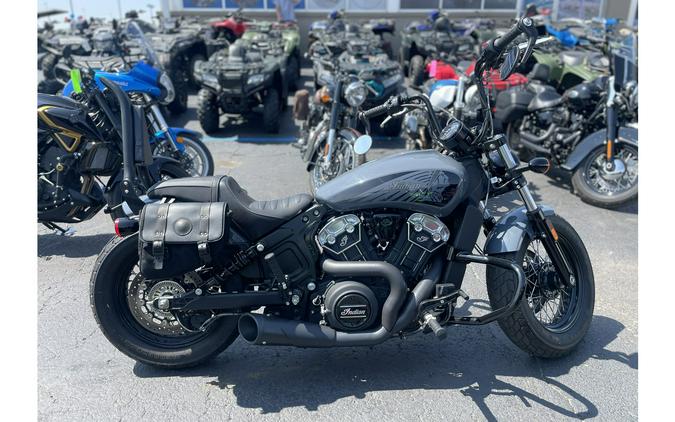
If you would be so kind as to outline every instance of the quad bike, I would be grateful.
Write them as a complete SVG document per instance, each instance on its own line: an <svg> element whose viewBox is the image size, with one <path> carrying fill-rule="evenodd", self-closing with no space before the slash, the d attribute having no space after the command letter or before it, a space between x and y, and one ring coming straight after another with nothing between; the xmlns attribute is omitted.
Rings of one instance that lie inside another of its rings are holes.
<svg viewBox="0 0 675 422"><path fill-rule="evenodd" d="M324 348L370 346L420 333L430 333L443 340L453 325L482 325L496 321L509 338L528 354L552 359L570 353L584 338L592 321L595 300L593 270L584 243L571 224L545 205L537 204L527 186L526 171L545 172L549 163L543 158L519 165L503 136L492 134L490 109L484 91L480 91L485 118L479 130L472 132L455 119L442 129L426 96L395 95L383 105L363 112L364 119L424 108L432 124L433 139L453 154L444 155L434 150L408 152L373 161L344 174L321 186L313 196L301 194L270 201L255 200L230 176L162 182L147 193L150 200L137 219L120 220L120 236L108 243L98 258L91 277L90 298L95 317L103 333L117 349L139 362L165 368L180 368L200 364L224 351L239 335L252 345ZM477 63L474 77L499 66L504 79L530 54L537 33L528 17L504 35L488 43ZM469 296L461 289L468 263L487 265L486 284L491 310L485 315L458 316L454 310ZM526 205L513 209L498 221L490 215L485 201L515 191ZM525 51L509 45L524 31L530 40ZM475 244L483 230L487 241L482 249ZM462 348L461 340L447 344Z"/></svg>
<svg viewBox="0 0 675 422"><path fill-rule="evenodd" d="M472 60L477 51L479 35L476 26L462 23L451 22L447 16L437 11L432 11L429 15L426 23L413 22L405 28L401 35L401 45L399 55L400 62L404 69L407 67L408 75L413 86L421 86L427 76L425 69L430 62L435 59L442 59L446 61L450 61L454 64L464 60Z"/></svg>
<svg viewBox="0 0 675 422"><path fill-rule="evenodd" d="M202 129L207 133L216 132L220 127L220 115L224 113L240 115L249 115L261 108L263 129L269 133L278 133L280 126L280 115L286 103L289 87L289 77L287 65L287 58L284 52L284 43L279 34L274 38L271 33L262 39L248 40L238 39L227 50L219 50L210 57L208 61L199 63L194 78L202 85L198 95L198 105L197 114Z"/></svg>
<svg viewBox="0 0 675 422"><path fill-rule="evenodd" d="M253 21L243 16L242 8L240 8L233 13L226 15L225 19L209 23L209 28L204 36L207 49L207 57L209 57L217 51L227 47L244 34L247 28L248 23Z"/></svg>

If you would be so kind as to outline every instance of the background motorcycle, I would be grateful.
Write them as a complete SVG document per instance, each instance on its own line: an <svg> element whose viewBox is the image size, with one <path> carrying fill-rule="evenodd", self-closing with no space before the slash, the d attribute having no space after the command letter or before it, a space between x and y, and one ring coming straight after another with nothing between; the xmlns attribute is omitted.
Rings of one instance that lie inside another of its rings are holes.
<svg viewBox="0 0 675 422"><path fill-rule="evenodd" d="M175 160L164 157L152 157L148 144L145 119L141 108L132 108L126 95L113 82L101 77L98 81L108 89L105 94L98 89L90 75L85 74L81 81L75 70L76 89L73 98L38 93L38 165L37 171L38 193L38 221L50 228L70 235L72 231L61 228L55 223L76 223L90 219L107 205L105 212L110 214L113 219L125 215L125 206L129 212L138 212L142 204L139 198L147 188L163 178L175 178L188 176ZM114 111L120 107L124 111L121 120ZM108 177L105 186L99 177Z"/></svg>
<svg viewBox="0 0 675 422"><path fill-rule="evenodd" d="M303 161L307 163L307 169L310 174L310 187L313 192L328 181L366 162L366 154L371 146L363 147L357 151L354 147L356 141L360 134L355 128L358 122L357 117L360 106L365 102L368 95L368 89L365 83L355 76L342 72L338 69L333 75L332 81L327 81L325 86L317 90L311 103L309 116L303 128L303 140L301 147Z"/></svg>
<svg viewBox="0 0 675 422"><path fill-rule="evenodd" d="M158 62L155 51L145 38L143 33L134 21L127 24L127 31L130 36L140 48L142 56L149 62L140 61L132 65L127 63L128 71L118 69L115 73L102 70L95 72L94 78L99 89L103 90L105 86L98 80L103 77L116 83L127 93L134 104L141 105L144 109L149 122L150 138L153 154L170 157L179 161L184 169L192 176L201 176L212 175L214 170L213 158L207 146L203 143L201 134L187 129L169 127L159 106L166 105L173 101L175 94L172 82L166 73L158 71L153 65ZM69 79L63 90L63 95L70 96L73 91L73 83Z"/></svg>
<svg viewBox="0 0 675 422"><path fill-rule="evenodd" d="M597 206L614 207L636 198L638 190L638 161L637 128L625 126L637 120L637 84L633 82L625 84L620 92L615 90L614 77L601 77L592 82L583 83L569 89L561 96L550 87L542 85L535 79L527 89L521 91L503 92L498 99L496 116L506 131L513 149L523 157L533 153L548 156L555 165L571 173L573 186L577 194L584 200ZM526 112L517 106L530 97Z"/></svg>
<svg viewBox="0 0 675 422"><path fill-rule="evenodd" d="M239 334L251 344L311 347L372 346L395 337L430 331L442 339L449 324L479 325L497 321L513 342L532 355L551 358L567 354L582 340L591 323L594 304L593 272L584 244L570 224L548 207L535 203L523 175L527 170L544 171L549 165L543 158L519 166L503 136L493 136L486 92L480 88L485 120L475 133L454 119L442 130L427 97L398 95L362 115L368 119L380 114L391 115L423 107L432 123L433 138L453 155L443 155L434 150L406 152L367 163L321 186L313 199L307 193L270 201L255 201L230 176L164 181L147 194L158 202L146 206L135 226L128 225L125 238L112 239L97 260L91 280L91 304L101 329L114 346L134 359L152 365L175 368L199 364L225 350ZM501 68L505 78L531 51L537 33L530 19L526 18L504 35L488 44L476 66L476 78L500 62L508 45L524 30L532 41L523 55L519 47L510 50ZM493 311L481 316L458 317L453 311L459 297L468 297L461 289L467 263L487 264L487 290ZM515 190L525 204L496 221L486 211L485 200ZM479 254L471 254L482 228L488 239ZM264 306L264 313L249 313ZM201 230L187 230L196 223Z"/></svg>

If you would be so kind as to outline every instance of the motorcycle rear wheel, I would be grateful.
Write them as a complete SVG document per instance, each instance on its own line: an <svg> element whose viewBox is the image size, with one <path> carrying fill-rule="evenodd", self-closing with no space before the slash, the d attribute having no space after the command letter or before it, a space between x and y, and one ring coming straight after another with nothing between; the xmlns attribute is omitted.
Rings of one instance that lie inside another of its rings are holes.
<svg viewBox="0 0 675 422"><path fill-rule="evenodd" d="M135 360L152 366L176 369L198 365L216 356L229 346L238 336L237 317L223 317L216 320L203 332L183 332L169 329L166 334L161 334L161 327L149 327L154 323L149 320L143 325L139 319L138 314L131 311L129 287L135 282L135 277L143 277L138 274L138 234L123 238L116 237L110 240L97 259L90 282L90 304L96 320L101 330L108 340L120 351Z"/></svg>
<svg viewBox="0 0 675 422"><path fill-rule="evenodd" d="M550 273L555 271L539 239L525 239L519 251L493 255L518 263L522 263L527 279L526 291L515 311L511 314L500 319L498 323L509 339L520 348L531 355L543 358L558 358L571 352L583 338L589 329L593 316L595 297L594 277L590 259L582 240L571 225L560 216L550 216L549 220L557 231L561 248L565 257L572 267L576 280L575 286L557 289L551 286ZM507 305L513 296L516 288L517 282L515 274L511 271L488 265L486 274L488 295L492 309L497 309Z"/></svg>

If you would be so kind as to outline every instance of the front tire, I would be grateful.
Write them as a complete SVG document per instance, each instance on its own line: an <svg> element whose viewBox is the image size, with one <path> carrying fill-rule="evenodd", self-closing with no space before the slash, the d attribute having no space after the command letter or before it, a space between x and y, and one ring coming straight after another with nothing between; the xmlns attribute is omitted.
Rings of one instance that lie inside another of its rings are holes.
<svg viewBox="0 0 675 422"><path fill-rule="evenodd" d="M110 240L97 259L90 283L90 301L94 316L101 330L108 340L119 350L133 359L149 365L165 368L183 368L198 365L216 356L229 346L238 336L237 317L224 317L215 321L203 332L189 332L182 334L174 327L165 327L167 334L160 334L162 330L156 327L148 328L151 323L141 324L130 308L129 287L137 281L136 277L141 277L138 271L138 234L123 238L116 237Z"/></svg>
<svg viewBox="0 0 675 422"><path fill-rule="evenodd" d="M207 134L211 134L215 132L219 129L219 116L220 118L217 96L207 89L203 88L198 92L198 99L197 116L202 128Z"/></svg>
<svg viewBox="0 0 675 422"><path fill-rule="evenodd" d="M175 98L171 103L167 105L167 109L174 115L178 115L186 111L188 107L188 87L190 80L188 73L183 69L179 69L174 72L174 76L172 77L172 81L175 91Z"/></svg>
<svg viewBox="0 0 675 422"><path fill-rule="evenodd" d="M263 101L263 123L265 131L269 133L278 133L280 128L280 116L281 110L279 98L279 95L276 89L273 88L268 90Z"/></svg>
<svg viewBox="0 0 675 422"><path fill-rule="evenodd" d="M583 338L588 331L593 315L595 292L593 272L590 260L583 242L571 225L559 216L550 216L549 220L558 232L560 246L576 277L576 285L556 292L550 285L550 271L554 271L542 256L545 252L540 240L525 238L518 252L498 254L492 256L506 259L522 265L527 277L526 291L515 311L511 314L500 319L498 323L509 339L521 349L536 357L555 358L563 356L571 352ZM511 271L488 265L487 272L487 291L492 309L497 309L507 305L513 296L517 285L515 274Z"/></svg>
<svg viewBox="0 0 675 422"><path fill-rule="evenodd" d="M214 161L209 149L200 139L189 134L181 135L185 149L183 153L179 154L178 158L181 163L182 168L192 177L211 176L214 174Z"/></svg>
<svg viewBox="0 0 675 422"><path fill-rule="evenodd" d="M625 172L619 176L607 174L602 167L606 164L605 147L600 147L590 153L575 171L572 177L572 184L576 192L583 201L595 206L607 208L614 208L636 199L638 194L638 149L628 145L618 144L616 157L625 168Z"/></svg>
<svg viewBox="0 0 675 422"><path fill-rule="evenodd" d="M413 86L420 86L423 84L425 71L424 64L424 59L421 55L416 55L411 58L410 63L410 68L409 77Z"/></svg>

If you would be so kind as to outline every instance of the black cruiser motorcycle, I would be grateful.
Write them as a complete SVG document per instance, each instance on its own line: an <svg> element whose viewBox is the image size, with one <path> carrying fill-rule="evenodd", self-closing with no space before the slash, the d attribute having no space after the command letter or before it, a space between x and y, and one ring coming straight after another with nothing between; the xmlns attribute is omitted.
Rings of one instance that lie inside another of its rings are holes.
<svg viewBox="0 0 675 422"><path fill-rule="evenodd" d="M61 234L73 234L75 230L63 228L56 223L76 223L90 219L102 209L115 218L139 212L143 205L141 198L147 188L164 178L190 177L178 161L167 157L153 156L150 150L145 112L143 106L132 106L128 97L116 84L103 77L99 79L106 87L105 91L99 90L94 81L92 72L82 72L82 78L76 77L79 92L73 93L73 98L38 93L37 181L38 195L38 221ZM106 182L101 181L103 176L108 178ZM80 75L79 70L72 75Z"/></svg>
<svg viewBox="0 0 675 422"><path fill-rule="evenodd" d="M568 353L582 340L591 322L594 304L594 275L585 246L571 225L549 207L535 203L523 174L529 170L541 172L548 168L548 160L538 159L519 165L502 135L493 135L488 98L480 83L485 117L481 126L471 130L454 118L442 129L426 97L398 95L363 113L364 118L398 114L422 107L432 123L432 137L450 153L446 155L433 150L406 152L364 164L319 187L314 198L306 193L272 201L254 200L232 177L222 176L161 182L147 193L158 202L146 205L138 219L125 218L121 237L113 239L99 256L91 280L91 304L100 328L113 345L133 359L156 366L175 368L198 364L224 351L239 335L252 344L309 347L372 346L391 339L428 331L443 339L451 325L479 325L497 321L512 341L531 355L552 358ZM500 64L503 78L530 55L537 35L531 19L525 17L507 33L487 44L476 66L475 78ZM468 299L461 286L468 263L487 264L487 289L492 311L480 316L459 316L454 312L459 298ZM491 197L516 190L525 204L495 221L484 206ZM523 32L530 38L526 48L506 48ZM475 244L482 228L488 237L482 249Z"/></svg>

